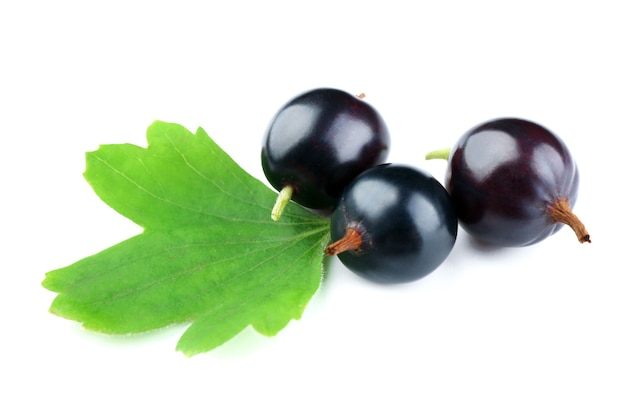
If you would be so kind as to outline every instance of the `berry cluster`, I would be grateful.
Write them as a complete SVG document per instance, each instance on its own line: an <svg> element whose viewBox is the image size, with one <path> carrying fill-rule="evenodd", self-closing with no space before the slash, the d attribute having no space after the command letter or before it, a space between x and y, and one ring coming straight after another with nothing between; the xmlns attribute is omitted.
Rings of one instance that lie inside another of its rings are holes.
<svg viewBox="0 0 626 404"><path fill-rule="evenodd" d="M484 242L501 246L523 246L533 244L556 232L565 224L573 228L580 242L591 242L588 233L571 209L577 197L579 175L576 164L564 143L546 128L526 120L509 118L490 121L475 127L462 136L452 148L430 154L426 158L441 157L449 160L444 186L427 172L410 166L386 163L390 142L388 129L380 114L361 98L336 89L322 88L306 92L292 99L279 110L271 122L265 136L261 157L264 172L271 185L280 191L271 217L278 221L286 204L292 200L308 208L331 216L331 242L326 249L327 255L337 255L346 267L365 278L383 283L410 282L423 277L435 270L448 256L456 242L458 223L471 235Z"/></svg>

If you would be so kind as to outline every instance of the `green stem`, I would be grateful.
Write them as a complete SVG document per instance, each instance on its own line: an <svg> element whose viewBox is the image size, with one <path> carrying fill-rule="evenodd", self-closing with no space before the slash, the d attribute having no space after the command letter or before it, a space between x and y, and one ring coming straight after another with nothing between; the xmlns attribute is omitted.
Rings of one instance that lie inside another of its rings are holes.
<svg viewBox="0 0 626 404"><path fill-rule="evenodd" d="M452 148L442 148L444 149L435 150L428 153L425 155L426 160L437 159L441 159L448 160L451 149Z"/></svg>
<svg viewBox="0 0 626 404"><path fill-rule="evenodd" d="M293 192L293 187L288 185L280 191L278 195L274 206L271 212L271 216L272 220L277 221L279 220L284 210L291 199Z"/></svg>

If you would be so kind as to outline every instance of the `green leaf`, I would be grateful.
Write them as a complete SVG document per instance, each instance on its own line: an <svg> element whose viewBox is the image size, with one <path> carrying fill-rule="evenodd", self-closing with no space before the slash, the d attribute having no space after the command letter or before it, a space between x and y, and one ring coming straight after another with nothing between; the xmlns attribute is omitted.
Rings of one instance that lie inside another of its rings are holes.
<svg viewBox="0 0 626 404"><path fill-rule="evenodd" d="M43 282L43 287L58 293L50 308L51 313L80 322L88 329L109 334L138 333L178 323L191 323L179 341L177 349L188 355L205 352L222 344L250 325L263 335L274 336L293 319L298 319L321 283L323 251L328 239L328 220L318 217L291 202L279 223L272 221L269 215L277 194L244 171L200 128L195 135L182 126L157 121L147 129L148 148L127 144L101 146L98 150L87 154L85 177L99 197L115 210L143 227L143 233L66 267L48 272Z"/></svg>

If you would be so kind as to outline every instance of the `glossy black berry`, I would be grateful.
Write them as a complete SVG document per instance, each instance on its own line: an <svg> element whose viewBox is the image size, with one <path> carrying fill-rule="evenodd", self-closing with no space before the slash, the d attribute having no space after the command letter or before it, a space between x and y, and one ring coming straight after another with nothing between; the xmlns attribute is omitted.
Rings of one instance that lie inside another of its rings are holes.
<svg viewBox="0 0 626 404"><path fill-rule="evenodd" d="M575 230L580 242L590 241L589 236L581 222L571 211L577 199L579 180L577 165L564 142L545 127L527 120L512 118L505 118L490 121L477 126L462 136L451 150L446 178L446 186L452 198L462 227L478 239L490 244L502 246L524 246L536 243L555 233L565 222Z"/></svg>
<svg viewBox="0 0 626 404"><path fill-rule="evenodd" d="M337 201L343 190L359 173L386 160L389 150L389 133L387 127L380 114L370 105L358 97L336 89L322 88L306 92L292 99L277 112L269 126L264 139L261 156L262 166L267 179L273 187L280 191L288 190L287 197L308 208L319 210L330 210Z"/></svg>
<svg viewBox="0 0 626 404"><path fill-rule="evenodd" d="M330 255L337 255L344 265L357 274L374 281L384 283L400 283L414 281L427 275L436 269L450 253L455 243L458 225L452 202L445 188L430 174L412 167L394 164L385 164L370 169L358 176L345 190L331 217L331 243L325 251Z"/></svg>

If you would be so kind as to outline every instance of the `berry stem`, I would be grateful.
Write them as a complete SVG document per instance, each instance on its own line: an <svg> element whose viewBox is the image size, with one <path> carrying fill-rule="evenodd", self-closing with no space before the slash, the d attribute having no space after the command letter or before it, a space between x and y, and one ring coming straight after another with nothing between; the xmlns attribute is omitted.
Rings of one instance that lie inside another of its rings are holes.
<svg viewBox="0 0 626 404"><path fill-rule="evenodd" d="M548 213L555 222L560 222L568 225L573 229L580 243L591 242L590 236L581 220L574 214L570 207L568 199L564 198L555 201L548 209Z"/></svg>
<svg viewBox="0 0 626 404"><path fill-rule="evenodd" d="M284 210L291 199L294 190L292 186L287 185L280 191L278 195L274 206L271 212L271 216L272 220L277 221L280 219Z"/></svg>
<svg viewBox="0 0 626 404"><path fill-rule="evenodd" d="M452 148L442 148L444 149L440 149L432 151L426 154L425 158L426 160L437 159L441 159L448 160L451 149Z"/></svg>
<svg viewBox="0 0 626 404"><path fill-rule="evenodd" d="M360 233L357 229L353 228L348 228L345 235L340 239L328 245L325 251L327 255L336 255L346 251L350 251L357 250L361 247L362 243L362 237Z"/></svg>

